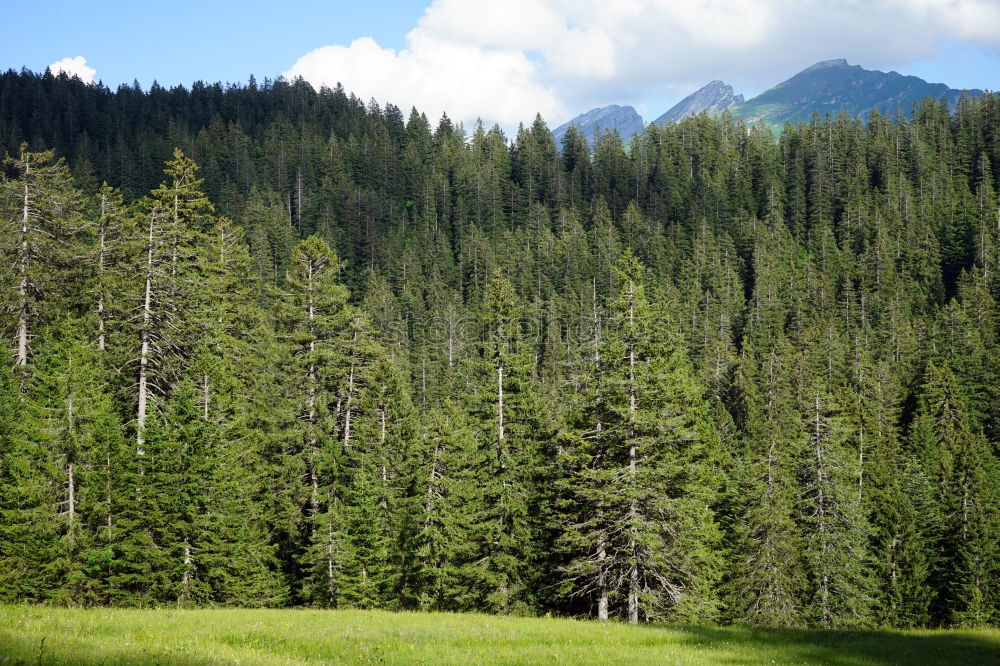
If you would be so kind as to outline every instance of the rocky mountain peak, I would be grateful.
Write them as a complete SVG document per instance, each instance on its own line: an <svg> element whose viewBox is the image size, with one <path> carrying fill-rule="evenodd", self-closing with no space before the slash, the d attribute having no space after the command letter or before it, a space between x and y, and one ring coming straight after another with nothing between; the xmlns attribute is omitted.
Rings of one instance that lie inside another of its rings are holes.
<svg viewBox="0 0 1000 666"><path fill-rule="evenodd" d="M849 65L845 58L818 62L745 103L733 108L731 113L749 122L765 121L773 127L778 127L786 121L808 120L814 114L834 116L844 111L852 117L867 118L874 110L884 114L905 113L928 98L943 101L953 108L962 94L981 96L982 90L957 90L940 83L930 83L915 76L905 76L893 71L868 70L858 65Z"/></svg>
<svg viewBox="0 0 1000 666"><path fill-rule="evenodd" d="M617 130L623 139L627 141L635 134L641 134L645 128L645 122L633 107L614 104L592 109L555 128L552 133L555 140L558 145L570 126L577 128L586 138L593 149L595 130L602 132L606 130L612 131Z"/></svg>
<svg viewBox="0 0 1000 666"><path fill-rule="evenodd" d="M745 101L743 95L735 93L733 87L720 80L713 80L681 101L653 122L659 125L665 125L702 112L715 113Z"/></svg>
<svg viewBox="0 0 1000 666"><path fill-rule="evenodd" d="M831 68L850 67L846 59L841 58L839 59L834 59L822 61L816 63L799 73L801 74Z"/></svg>

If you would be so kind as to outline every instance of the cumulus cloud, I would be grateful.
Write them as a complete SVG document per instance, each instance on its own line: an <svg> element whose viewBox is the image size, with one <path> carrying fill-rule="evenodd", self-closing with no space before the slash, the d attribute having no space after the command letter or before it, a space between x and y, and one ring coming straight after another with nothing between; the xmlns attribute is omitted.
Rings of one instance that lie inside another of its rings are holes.
<svg viewBox="0 0 1000 666"><path fill-rule="evenodd" d="M333 86L339 82L363 100L371 98L401 106L406 112L411 105L433 117L443 112L468 126L479 117L488 125L498 123L510 127L537 111L548 117L560 117L566 113L552 88L545 85L537 75L535 66L524 52L512 49L493 49L441 38L427 31L415 30L408 35L409 49L397 51L382 47L369 37L357 39L348 46L335 45L322 47L304 55L283 75L287 78L300 76L315 86Z"/></svg>
<svg viewBox="0 0 1000 666"><path fill-rule="evenodd" d="M644 98L685 94L718 77L752 94L819 60L843 57L869 68L890 68L933 56L945 40L960 40L1000 50L1000 3L995 0L622 0L514 0L496 1L433 0L407 37L407 48L399 51L383 48L367 37L348 46L325 46L301 57L284 75L301 76L315 85L340 83L359 95L434 112L442 110L467 123L478 116L507 125L531 119L537 110L553 125L578 112L609 103L636 103Z"/></svg>
<svg viewBox="0 0 1000 666"><path fill-rule="evenodd" d="M49 65L48 68L55 76L64 71L70 77L77 76L85 83L93 83L94 77L96 73L95 69L87 65L86 59L82 56L64 58Z"/></svg>
<svg viewBox="0 0 1000 666"><path fill-rule="evenodd" d="M941 24L950 37L972 41L995 48L1000 47L1000 4L995 0L895 0L895 5L901 10L917 16L925 21Z"/></svg>

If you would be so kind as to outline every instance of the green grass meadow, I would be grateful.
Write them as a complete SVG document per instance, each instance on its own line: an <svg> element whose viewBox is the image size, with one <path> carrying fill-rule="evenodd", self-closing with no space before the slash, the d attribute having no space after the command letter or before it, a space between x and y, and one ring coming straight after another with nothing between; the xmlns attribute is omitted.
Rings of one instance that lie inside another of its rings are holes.
<svg viewBox="0 0 1000 666"><path fill-rule="evenodd" d="M1000 664L1000 630L938 631L862 631L850 632L732 627L633 626L561 619L499 617L473 614L405 613L358 611L201 609L175 610L66 609L31 606L0 606L0 664L369 664L790 664L860 665L865 664Z"/></svg>

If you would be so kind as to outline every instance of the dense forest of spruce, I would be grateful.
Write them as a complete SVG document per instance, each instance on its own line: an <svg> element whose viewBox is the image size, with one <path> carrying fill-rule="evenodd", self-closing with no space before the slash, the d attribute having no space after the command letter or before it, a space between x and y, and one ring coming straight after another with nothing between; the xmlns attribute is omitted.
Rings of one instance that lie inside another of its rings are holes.
<svg viewBox="0 0 1000 666"><path fill-rule="evenodd" d="M9 355L0 377L0 601L129 605L318 606L563 614L583 617L820 626L968 626L1000 623L1000 206L1000 97L963 100L953 112L933 100L891 118L817 118L782 131L701 115L630 139L605 132L593 149L572 129L557 146L541 117L509 138L499 129L456 125L300 82L110 90L62 77L10 71L0 76L0 153L6 151L0 200L3 339Z"/></svg>

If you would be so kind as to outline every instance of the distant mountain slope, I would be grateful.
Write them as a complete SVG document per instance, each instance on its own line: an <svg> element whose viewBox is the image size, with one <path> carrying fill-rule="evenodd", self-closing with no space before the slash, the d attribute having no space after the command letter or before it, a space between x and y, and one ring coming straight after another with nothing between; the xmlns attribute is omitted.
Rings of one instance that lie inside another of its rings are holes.
<svg viewBox="0 0 1000 666"><path fill-rule="evenodd" d="M653 124L664 126L702 112L713 114L729 109L732 114L749 122L764 121L773 128L780 128L785 121L808 120L814 112L835 115L843 110L855 117L866 118L873 110L892 115L898 108L908 113L913 105L929 97L955 105L963 93L975 96L984 95L980 89L961 90L951 88L942 83L930 83L915 76L902 75L894 71L885 72L849 65L845 59L834 59L817 63L748 101L722 81L715 80L685 98L655 120ZM595 128L617 130L625 141L645 130L644 121L632 106L609 105L605 107L592 109L557 127L552 133L558 145L571 125L581 130L593 149Z"/></svg>
<svg viewBox="0 0 1000 666"><path fill-rule="evenodd" d="M946 101L953 106L963 92L940 83L929 83L915 76L905 76L893 71L883 72L850 65L842 58L817 63L745 103L731 107L732 114L751 122L762 120L772 125L780 125L789 120L808 120L814 111L822 115L845 111L853 116L866 117L872 110L892 114L898 109L909 112L913 104L921 102L927 97ZM968 90L971 95L983 95L982 90Z"/></svg>
<svg viewBox="0 0 1000 666"><path fill-rule="evenodd" d="M593 148L594 132L598 127L602 130L617 130L624 140L630 139L633 134L641 134L645 128L645 124L641 116L630 106L609 105L601 108L596 108L578 116L554 129L552 133L558 146L570 126L574 126L583 133Z"/></svg>
<svg viewBox="0 0 1000 666"><path fill-rule="evenodd" d="M714 113L745 102L743 95L734 93L733 87L719 80L715 80L685 98L654 121L653 123L662 126L702 112Z"/></svg>

